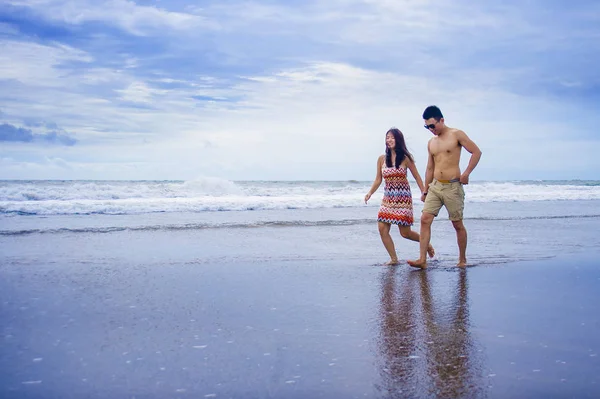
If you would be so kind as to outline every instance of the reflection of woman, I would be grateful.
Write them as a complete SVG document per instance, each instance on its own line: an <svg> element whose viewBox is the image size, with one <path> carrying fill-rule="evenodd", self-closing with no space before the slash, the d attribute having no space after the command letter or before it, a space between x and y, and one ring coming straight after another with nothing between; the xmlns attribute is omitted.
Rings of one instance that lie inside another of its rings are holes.
<svg viewBox="0 0 600 399"><path fill-rule="evenodd" d="M416 396L415 388L418 371L414 358L418 331L414 327L415 308L414 304L416 300L411 284L403 284L400 291L396 291L396 267L387 270L382 279L382 290L380 314L380 338L378 344L380 351L381 371L382 383L377 387L387 398L407 398Z"/></svg>
<svg viewBox="0 0 600 399"><path fill-rule="evenodd" d="M479 380L483 371L482 359L477 351L470 332L467 275L463 269L457 276L457 287L452 290L451 298L440 298L438 307L431 292L430 273L415 273L407 272L407 276L399 276L399 288L396 283L397 274L395 270L391 270L383 276L381 298L381 336L379 342L382 383L379 388L388 397L407 397L476 398L485 396L483 381Z"/></svg>
<svg viewBox="0 0 600 399"><path fill-rule="evenodd" d="M378 227L383 244L390 256L389 265L398 264L394 243L390 235L390 229L392 224L398 225L401 236L407 239L418 242L420 238L419 234L411 229L414 220L413 215L412 195L407 176L407 170L410 170L422 193L426 190L416 167L412 156L407 150L403 134L396 128L392 128L386 134L386 153L378 158L376 178L370 190L365 196L365 203L367 203L371 196L379 187L383 179L385 183L384 195L378 215ZM434 248L429 244L428 254L431 258L434 254Z"/></svg>

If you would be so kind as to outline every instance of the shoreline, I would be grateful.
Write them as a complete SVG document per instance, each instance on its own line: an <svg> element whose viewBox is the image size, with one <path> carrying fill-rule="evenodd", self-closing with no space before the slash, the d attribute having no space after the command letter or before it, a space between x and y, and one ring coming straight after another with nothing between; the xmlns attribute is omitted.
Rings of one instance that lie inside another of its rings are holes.
<svg viewBox="0 0 600 399"><path fill-rule="evenodd" d="M597 252L550 259L473 267L462 270L444 267L418 271L407 266L383 267L366 265L360 260L319 260L301 259L195 263L191 260L150 264L116 253L86 264L73 259L58 263L5 264L0 269L0 300L4 322L0 385L3 397L186 397L213 395L217 397L373 397L410 394L421 397L596 397L600 392L600 317L595 306L600 300L600 268Z"/></svg>

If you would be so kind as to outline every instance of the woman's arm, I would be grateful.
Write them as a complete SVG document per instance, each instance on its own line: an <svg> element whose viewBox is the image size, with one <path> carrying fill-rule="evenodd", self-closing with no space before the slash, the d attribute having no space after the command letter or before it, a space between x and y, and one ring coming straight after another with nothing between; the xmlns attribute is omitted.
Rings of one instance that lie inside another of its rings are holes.
<svg viewBox="0 0 600 399"><path fill-rule="evenodd" d="M422 195L424 193L426 189L424 185L420 175L414 162L409 159L407 161L407 166L420 189Z"/></svg>
<svg viewBox="0 0 600 399"><path fill-rule="evenodd" d="M378 159L377 164L377 168L376 177L369 192L365 195L365 202L366 204L374 192L378 189L381 184L382 180L382 174L381 170L383 162L385 155L381 155Z"/></svg>

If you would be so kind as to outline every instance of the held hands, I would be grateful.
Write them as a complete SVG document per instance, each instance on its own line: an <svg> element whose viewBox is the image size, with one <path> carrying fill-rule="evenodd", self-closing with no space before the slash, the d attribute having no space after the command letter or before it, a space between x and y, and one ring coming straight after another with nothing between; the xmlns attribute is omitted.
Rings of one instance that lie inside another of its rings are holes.
<svg viewBox="0 0 600 399"><path fill-rule="evenodd" d="M460 177L460 183L464 185L470 184L469 183L469 174L465 173L463 173Z"/></svg>
<svg viewBox="0 0 600 399"><path fill-rule="evenodd" d="M372 194L371 193L367 193L364 198L365 203L366 205L369 199L370 199Z"/></svg>
<svg viewBox="0 0 600 399"><path fill-rule="evenodd" d="M423 192L421 196L421 201L424 202L427 195L427 192Z"/></svg>

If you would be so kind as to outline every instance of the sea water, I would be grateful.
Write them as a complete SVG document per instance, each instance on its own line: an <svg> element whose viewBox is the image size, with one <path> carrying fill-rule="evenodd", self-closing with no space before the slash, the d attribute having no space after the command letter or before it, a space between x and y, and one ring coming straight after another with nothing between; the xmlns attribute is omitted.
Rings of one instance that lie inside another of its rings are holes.
<svg viewBox="0 0 600 399"><path fill-rule="evenodd" d="M593 310L598 294L597 250L600 246L600 183L587 181L473 182L466 186L465 224L469 234L468 259L473 268L457 270L456 236L444 210L432 225L432 242L437 252L426 273L406 266L381 267L388 258L379 237L376 220L382 189L364 204L371 182L236 182L207 179L192 182L174 181L0 181L0 301L2 314L0 396L8 398L39 397L280 397L291 398L318 397L512 397L516 391L528 397L568 396L597 397L598 320ZM396 228L391 232L400 259L417 257L418 244L401 238ZM422 205L413 184L417 231Z"/></svg>
<svg viewBox="0 0 600 399"><path fill-rule="evenodd" d="M383 190L381 186L368 203L364 204L364 196L371 186L371 181L233 181L213 178L192 181L0 181L0 240L13 249L26 241L10 239L15 237L32 236L27 240L41 243L84 235L124 232L147 232L164 233L171 237L177 232L203 236L213 243L204 253L209 256L263 257L268 256L320 257L326 259L343 256L375 261L386 258L377 233L376 217ZM600 181L474 181L466 186L465 223L469 231L469 259L478 263L494 263L544 257L596 247L600 244L597 232L600 226ZM456 258L455 235L443 209L433 226L432 243L440 248L438 259ZM415 257L419 248L401 239L397 233L393 232L400 256ZM413 182L412 187L415 217L414 229L418 231L421 205L419 188ZM232 231L237 232L236 239L227 238Z"/></svg>

